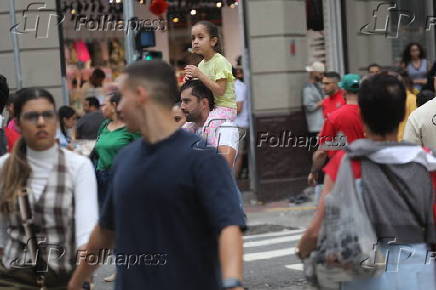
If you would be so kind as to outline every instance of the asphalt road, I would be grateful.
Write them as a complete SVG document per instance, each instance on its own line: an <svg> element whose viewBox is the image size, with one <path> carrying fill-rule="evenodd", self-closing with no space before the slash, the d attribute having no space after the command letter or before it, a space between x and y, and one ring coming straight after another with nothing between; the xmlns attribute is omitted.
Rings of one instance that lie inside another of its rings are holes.
<svg viewBox="0 0 436 290"><path fill-rule="evenodd" d="M271 207L256 207L247 209L248 224L251 225L250 229L244 237L244 254L245 286L252 290L305 290L310 288L305 281L302 270L302 266L300 262L293 253L301 235L309 223L313 212L313 203L307 203L297 207L289 207L287 203L282 203ZM103 278L114 272L114 266L104 266L97 271L95 278L96 290L106 290L113 289L114 283L103 282Z"/></svg>

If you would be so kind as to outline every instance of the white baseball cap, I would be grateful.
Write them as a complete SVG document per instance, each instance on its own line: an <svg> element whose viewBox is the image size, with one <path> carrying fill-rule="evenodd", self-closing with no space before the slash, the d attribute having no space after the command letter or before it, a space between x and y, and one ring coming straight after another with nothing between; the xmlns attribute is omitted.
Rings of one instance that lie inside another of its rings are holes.
<svg viewBox="0 0 436 290"><path fill-rule="evenodd" d="M324 72L325 70L325 66L322 62L316 61L311 64L313 65L307 66L306 67L306 71L311 72Z"/></svg>

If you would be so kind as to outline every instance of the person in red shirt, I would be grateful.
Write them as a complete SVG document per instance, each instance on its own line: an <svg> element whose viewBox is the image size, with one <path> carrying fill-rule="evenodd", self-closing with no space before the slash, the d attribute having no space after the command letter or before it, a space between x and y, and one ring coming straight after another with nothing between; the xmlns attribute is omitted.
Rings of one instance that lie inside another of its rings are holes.
<svg viewBox="0 0 436 290"><path fill-rule="evenodd" d="M15 144L21 136L21 134L16 124L16 120L14 117L14 103L16 98L16 94L13 94L9 96L9 97L6 108L8 112L9 116L9 121L8 119L7 125L4 129L5 131L5 135L7 140L8 152L12 152L13 148Z"/></svg>
<svg viewBox="0 0 436 290"><path fill-rule="evenodd" d="M347 103L343 106L333 112L330 113L325 120L323 128L318 138L319 147L317 151L314 152L313 159L313 165L310 173L308 177L308 181L310 185L316 185L316 181L318 178L318 174L323 166L327 162L327 157L332 158L336 152L346 145L351 144L354 140L364 138L364 129L362 120L361 120L357 93L359 89L360 80L360 76L355 74L347 74L342 80L342 86L346 91L346 97Z"/></svg>
<svg viewBox="0 0 436 290"><path fill-rule="evenodd" d="M324 76L322 81L324 93L328 96L322 101L322 105L324 118L325 120L328 116L330 114L341 107L346 104L344 97L345 92L337 85L340 80L340 75L336 72L326 72Z"/></svg>
<svg viewBox="0 0 436 290"><path fill-rule="evenodd" d="M416 260L406 262L402 260L396 271L386 271L373 277L343 282L338 286L344 290L351 289L355 290L366 289L376 290L393 289L410 289L409 285L423 285L418 289L428 289L433 287L436 276L436 265L425 263L426 258L436 242L435 226L432 214L432 206L434 202L434 193L428 173L434 172L436 165L436 156L419 146L397 142L398 127L404 116L406 91L402 83L393 76L380 74L363 81L359 94L359 102L362 118L365 125L366 139L357 140L346 150L350 159L356 187L360 193L366 212L377 237L377 247L389 250L391 255L405 244L410 245L409 251ZM306 259L319 244L320 230L324 222L326 209L332 210L325 198L330 194L335 194L334 189L342 159L346 155L345 151L339 151L324 169L326 175L323 192L316 212L310 225L297 246L296 253L301 259ZM325 263L332 266L341 265L340 256L338 260L331 259ZM395 237L394 241L385 241L385 238ZM342 208L348 206L345 202L338 205ZM342 179L338 185L344 185L347 181ZM395 264L386 260L387 267ZM407 286L399 287L399 282Z"/></svg>
<svg viewBox="0 0 436 290"><path fill-rule="evenodd" d="M8 127L4 128L7 142L7 146L8 152L12 152L14 146L16 142L20 139L21 135L21 134L14 130L15 129L7 128Z"/></svg>

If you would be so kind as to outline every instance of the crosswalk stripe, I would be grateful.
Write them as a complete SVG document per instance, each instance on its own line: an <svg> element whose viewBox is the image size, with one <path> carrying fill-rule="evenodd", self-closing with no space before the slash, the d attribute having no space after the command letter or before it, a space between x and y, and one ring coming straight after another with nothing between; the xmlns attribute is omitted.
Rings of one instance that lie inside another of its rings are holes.
<svg viewBox="0 0 436 290"><path fill-rule="evenodd" d="M292 270L303 271L303 264L299 263L301 264L297 264L285 265L285 267Z"/></svg>
<svg viewBox="0 0 436 290"><path fill-rule="evenodd" d="M300 239L302 235L295 235L293 236L287 236L270 239L263 240L261 241L257 241L245 242L244 244L244 248L258 247L263 246L271 245L280 243L289 242L300 240Z"/></svg>
<svg viewBox="0 0 436 290"><path fill-rule="evenodd" d="M256 235L244 236L244 240L249 239L265 237L271 237L288 235L304 233L305 229L300 229L298 230L286 230L278 232L262 234Z"/></svg>
<svg viewBox="0 0 436 290"><path fill-rule="evenodd" d="M295 254L295 247L290 247L292 248L287 248L276 250L262 252L254 253L244 254L244 261L248 262L252 261L270 259L284 256L291 255Z"/></svg>

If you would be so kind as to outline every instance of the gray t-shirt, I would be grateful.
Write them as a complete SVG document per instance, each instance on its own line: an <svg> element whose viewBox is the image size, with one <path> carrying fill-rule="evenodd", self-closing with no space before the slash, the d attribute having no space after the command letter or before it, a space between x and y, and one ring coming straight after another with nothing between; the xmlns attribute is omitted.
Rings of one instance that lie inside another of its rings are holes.
<svg viewBox="0 0 436 290"><path fill-rule="evenodd" d="M86 139L93 140L97 138L98 131L102 123L105 119L101 112L99 111L94 111L96 112L91 112L86 114L78 120L77 125L77 134L76 138L79 139Z"/></svg>

